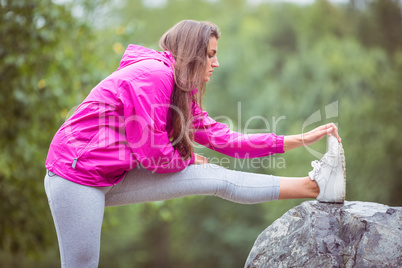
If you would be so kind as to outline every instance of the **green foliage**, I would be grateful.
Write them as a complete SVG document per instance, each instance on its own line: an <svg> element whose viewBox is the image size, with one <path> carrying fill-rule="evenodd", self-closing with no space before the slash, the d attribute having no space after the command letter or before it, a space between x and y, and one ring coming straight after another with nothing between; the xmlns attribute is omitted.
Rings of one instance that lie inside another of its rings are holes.
<svg viewBox="0 0 402 268"><path fill-rule="evenodd" d="M325 0L318 0L315 4L303 6L288 4L247 4L246 0L195 1L171 0L160 6L143 5L147 1L73 1L66 1L62 4L48 0L0 0L0 149L0 216L0 267L58 267L57 240L43 187L44 163L48 147L55 132L72 109L83 100L93 86L115 69L126 46L133 43L157 49L157 41L164 31L182 19L211 20L218 24L222 32L218 55L220 65L207 88L204 104L210 115L230 124L234 130L244 131L245 127L283 134L297 134L329 121L338 123L345 150L347 163L347 199L377 202L401 206L402 140L397 138L401 130L399 115L401 108L402 56L401 6L397 0L352 0L348 5L336 6ZM100 267L242 267L258 233L289 209L304 200L277 201L252 206L235 204L213 197L189 197L175 200L106 209L102 237ZM288 176L305 176L310 169L309 163L316 158L303 148L265 159L270 166L253 165L251 161L239 162L206 149L196 148L199 152L227 167L245 171ZM321 111L322 120L303 129L303 122L316 111ZM326 119L325 106L338 101L337 117ZM325 143L321 142L311 148L324 153ZM261 118L267 118L268 125Z"/></svg>
<svg viewBox="0 0 402 268"><path fill-rule="evenodd" d="M21 1L1 1L0 30L1 45L0 50L0 86L1 90L0 101L1 116L0 121L0 160L0 194L1 198L0 211L2 218L0 225L0 248L14 253L21 252L28 254L42 251L46 245L54 244L54 234L46 198L43 189L43 179L45 174L44 163L49 144L55 132L67 115L68 110L84 98L88 91L83 89L93 85L99 79L102 69L98 67L96 57L90 54L94 49L91 39L91 31L89 27L73 18L69 9L63 5L58 5L49 0Z"/></svg>

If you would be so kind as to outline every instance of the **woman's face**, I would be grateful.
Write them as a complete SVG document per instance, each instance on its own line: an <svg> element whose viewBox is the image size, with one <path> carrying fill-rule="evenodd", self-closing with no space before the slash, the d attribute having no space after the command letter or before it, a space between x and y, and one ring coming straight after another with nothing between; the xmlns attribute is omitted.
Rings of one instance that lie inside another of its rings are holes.
<svg viewBox="0 0 402 268"><path fill-rule="evenodd" d="M217 40L215 37L211 37L209 41L209 43L207 53L207 61L206 68L204 76L204 82L208 82L209 81L211 76L214 69L214 68L219 67L219 63L217 57Z"/></svg>

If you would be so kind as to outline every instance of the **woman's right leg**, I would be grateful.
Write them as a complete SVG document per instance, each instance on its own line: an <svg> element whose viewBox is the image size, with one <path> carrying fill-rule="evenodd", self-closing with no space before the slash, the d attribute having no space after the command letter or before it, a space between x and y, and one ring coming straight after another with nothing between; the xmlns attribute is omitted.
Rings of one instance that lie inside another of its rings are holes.
<svg viewBox="0 0 402 268"><path fill-rule="evenodd" d="M279 198L280 200L285 199L290 199L311 198L317 198L318 194L319 194L320 190L317 183L308 177L296 178L280 177L280 187Z"/></svg>
<svg viewBox="0 0 402 268"><path fill-rule="evenodd" d="M208 164L202 165L191 165L181 172L162 174L154 173L141 167L138 167L130 171L121 182L111 188L106 194L105 206L116 206L137 203L165 200L195 195L205 195L218 196L222 198L236 203L249 204L260 203L279 199L280 178L274 176L230 170L216 165Z"/></svg>
<svg viewBox="0 0 402 268"><path fill-rule="evenodd" d="M316 198L319 193L319 189L317 183L308 177L298 178L277 177L270 175L252 173L230 170L216 165L208 164L201 165L192 165L183 171L175 173L161 174L154 173L140 167L131 170L120 183L110 188L106 194L105 206L116 206L137 203L165 200L193 195L205 195L218 196L222 198L236 203L251 204L260 203L280 199Z"/></svg>
<svg viewBox="0 0 402 268"><path fill-rule="evenodd" d="M82 185L72 182L60 177L49 171L48 170L45 179L45 190L48 197L49 204L55 225L59 244L61 263L63 268L81 268L98 267L100 246L101 224L102 226L105 202L105 191L109 187L91 187Z"/></svg>

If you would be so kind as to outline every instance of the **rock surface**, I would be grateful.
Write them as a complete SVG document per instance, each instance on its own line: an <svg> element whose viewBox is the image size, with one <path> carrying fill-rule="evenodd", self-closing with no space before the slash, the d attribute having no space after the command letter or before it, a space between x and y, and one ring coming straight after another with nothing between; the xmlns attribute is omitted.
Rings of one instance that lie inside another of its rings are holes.
<svg viewBox="0 0 402 268"><path fill-rule="evenodd" d="M307 201L295 207L287 212L259 235L249 255L245 265L246 268L256 267L260 268L267 267L402 267L402 207L391 207L377 203L363 202L346 202L342 204L325 204L314 201Z"/></svg>

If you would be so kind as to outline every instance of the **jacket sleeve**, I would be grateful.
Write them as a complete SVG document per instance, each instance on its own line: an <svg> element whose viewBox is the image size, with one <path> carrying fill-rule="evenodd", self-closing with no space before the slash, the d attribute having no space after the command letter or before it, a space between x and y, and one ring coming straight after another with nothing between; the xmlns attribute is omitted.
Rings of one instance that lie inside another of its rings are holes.
<svg viewBox="0 0 402 268"><path fill-rule="evenodd" d="M122 90L119 98L124 107L124 119L126 134L126 139L134 157L143 167L154 172L161 173L178 172L194 162L194 154L191 158L184 160L171 144L166 128L167 117L170 103L170 97L173 86L173 80L171 74L162 70L152 70L148 72L145 72L140 76L135 77L131 82L123 82L121 86Z"/></svg>
<svg viewBox="0 0 402 268"><path fill-rule="evenodd" d="M235 158L251 158L262 157L277 153L284 153L283 147L284 135L279 136L270 133L250 134L244 134L232 131L227 125L217 122L208 116L207 112L201 110L197 103L194 100L192 104L193 122L193 126L195 130L195 141L200 144L218 152L222 153Z"/></svg>

